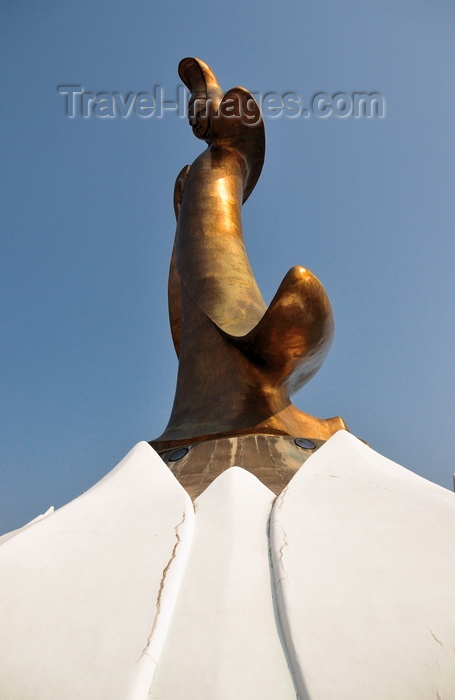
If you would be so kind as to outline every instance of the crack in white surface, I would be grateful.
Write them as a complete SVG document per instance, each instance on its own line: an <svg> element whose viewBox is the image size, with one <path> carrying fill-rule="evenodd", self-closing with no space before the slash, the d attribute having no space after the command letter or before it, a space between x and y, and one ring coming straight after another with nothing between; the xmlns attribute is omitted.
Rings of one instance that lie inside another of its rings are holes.
<svg viewBox="0 0 455 700"><path fill-rule="evenodd" d="M437 644L439 644L445 651L445 648L443 644L434 633L430 627L428 625L428 628L433 638Z"/></svg>
<svg viewBox="0 0 455 700"><path fill-rule="evenodd" d="M282 525L279 521L275 520L274 522L274 526L279 526L281 530L282 535L281 539L282 543L279 549L278 554L278 563L280 570L280 575L279 579L275 582L275 588L277 588L281 581L287 578L288 576L287 572L284 565L284 552L288 545L286 533Z"/></svg>
<svg viewBox="0 0 455 700"><path fill-rule="evenodd" d="M174 529L176 541L172 551L171 556L164 569L163 569L156 601L156 613L153 621L152 628L149 634L145 645L138 660L138 661L145 655L147 655L155 661L153 658L148 652L161 610L161 600L167 575L171 565L176 556L177 549L181 541L181 538L179 533L179 529L185 521L186 513L184 510L182 520L176 525Z"/></svg>
<svg viewBox="0 0 455 700"><path fill-rule="evenodd" d="M289 484L288 484L281 493L278 498L276 504L278 509L281 510L284 504L284 500L287 494L287 492L289 488Z"/></svg>
<svg viewBox="0 0 455 700"><path fill-rule="evenodd" d="M269 517L267 525L268 553L269 563L271 578L271 591L272 603L277 631L283 651L288 669L291 677L295 693L296 700L302 700L299 691L290 654L286 640L286 636L284 632L280 611L280 607L277 600L276 592L276 588L279 582L275 583L272 546L271 533L271 527L276 525L277 520L271 521L271 517Z"/></svg>
<svg viewBox="0 0 455 700"><path fill-rule="evenodd" d="M281 545L278 551L278 563L280 571L280 575L278 579L275 584L275 588L277 588L280 582L288 576L286 569L284 565L284 556L285 550L288 545L287 539L286 532L282 524L278 519L274 519L273 523L274 527L280 526L279 527L283 536L280 537ZM276 503L277 510L281 510L284 504L285 497L286 497L289 486L287 486L280 495Z"/></svg>
<svg viewBox="0 0 455 700"><path fill-rule="evenodd" d="M440 646L441 646L447 656L447 651L443 643L439 639L428 624L427 625L428 629L434 641ZM435 660L435 664L437 669L437 675L441 674L441 665L438 656ZM433 686L433 690L436 694L435 700L442 700L442 699L436 687Z"/></svg>

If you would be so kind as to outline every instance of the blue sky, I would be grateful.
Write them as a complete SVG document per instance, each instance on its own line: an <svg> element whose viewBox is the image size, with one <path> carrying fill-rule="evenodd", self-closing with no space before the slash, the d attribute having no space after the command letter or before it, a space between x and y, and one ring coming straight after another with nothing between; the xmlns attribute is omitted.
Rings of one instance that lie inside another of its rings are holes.
<svg viewBox="0 0 455 700"><path fill-rule="evenodd" d="M68 118L58 85L81 85L86 92L140 93L160 86L171 101L181 83L176 70L180 58L194 54L212 65L224 90L240 84L259 94L295 92L308 106L315 93L379 92L386 100L385 118L266 118L267 152L263 174L244 210L245 237L251 262L266 302L270 301L287 269L296 264L306 266L320 278L330 295L337 327L334 345L321 371L294 399L299 408L322 418L341 414L353 432L383 454L449 489L452 484L455 405L454 222L455 5L447 0L324 1L160 3L142 0L25 3L3 2L0 44L3 64L2 114L1 307L1 375L0 532L16 528L53 505L61 506L84 491L111 469L137 441L158 437L167 423L173 398L177 366L168 326L166 284L174 230L172 195L175 176L204 146L194 139L185 120L170 112L163 117Z"/></svg>

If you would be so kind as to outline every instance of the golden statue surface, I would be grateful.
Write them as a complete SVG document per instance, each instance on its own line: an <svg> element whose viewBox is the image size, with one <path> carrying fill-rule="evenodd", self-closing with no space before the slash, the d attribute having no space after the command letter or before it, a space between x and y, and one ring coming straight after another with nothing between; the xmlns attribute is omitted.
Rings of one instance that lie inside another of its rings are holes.
<svg viewBox="0 0 455 700"><path fill-rule="evenodd" d="M287 273L268 308L263 300L249 263L244 244L241 216L241 207L253 190L261 172L265 153L264 124L256 101L246 89L236 87L223 94L211 69L198 58L184 58L179 65L179 75L191 93L189 119L194 135L208 145L190 166L185 166L177 177L174 193L174 205L177 223L169 277L169 312L172 335L179 362L175 399L168 425L162 435L150 443L170 464L175 461L175 472L185 486L185 470L190 493L197 495L220 472L234 463L256 473L253 462L264 464L258 453L277 448L282 460L289 445L298 453L289 475L279 474L280 491L304 459L293 439L299 438L316 448L337 431L346 427L342 418L319 419L300 411L291 403L290 396L312 378L322 365L333 338L334 324L331 306L322 284L308 269L296 265ZM217 449L219 453L216 468L198 483L203 461L213 457ZM178 448L187 447L183 458L168 459ZM248 445L257 456L249 462L244 450ZM275 478L272 473L263 481L272 488Z"/></svg>

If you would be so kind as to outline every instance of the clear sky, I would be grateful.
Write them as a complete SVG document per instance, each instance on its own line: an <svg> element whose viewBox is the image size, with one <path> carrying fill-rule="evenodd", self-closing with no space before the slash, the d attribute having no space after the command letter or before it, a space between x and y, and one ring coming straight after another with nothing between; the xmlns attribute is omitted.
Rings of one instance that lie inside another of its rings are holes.
<svg viewBox="0 0 455 700"><path fill-rule="evenodd" d="M241 84L256 93L295 93L308 108L315 93L380 92L387 106L384 118L266 116L267 154L262 177L244 209L244 228L249 257L264 296L269 303L286 271L295 264L306 266L320 278L330 295L337 326L335 342L321 371L293 400L300 409L321 417L341 415L354 433L384 455L450 489L452 485L455 408L454 222L455 4L449 0L325 0L158 2L147 0L31 2L3 0L1 28L2 84L2 197L0 250L1 350L0 532L18 527L53 505L59 508L108 473L136 442L157 437L166 425L173 399L177 365L168 326L166 282L174 230L172 197L175 175L202 150L185 121L173 112L141 118L133 109L130 117L66 116L66 99L57 86L77 85L86 92L128 95L162 89L167 100L175 100L178 86L177 64L182 57L196 55L211 65L224 89Z"/></svg>

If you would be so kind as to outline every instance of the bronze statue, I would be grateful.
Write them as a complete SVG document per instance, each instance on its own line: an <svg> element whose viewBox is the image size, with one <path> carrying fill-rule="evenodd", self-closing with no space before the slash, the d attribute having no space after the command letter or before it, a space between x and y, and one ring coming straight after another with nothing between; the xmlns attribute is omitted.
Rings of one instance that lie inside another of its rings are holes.
<svg viewBox="0 0 455 700"><path fill-rule="evenodd" d="M192 464L189 492L196 496L222 470L236 464L256 473L253 456L249 463L244 449L240 449L243 464L239 464L239 445L258 453L260 443L269 450L279 445L280 461L287 467L286 451L291 444L299 466L304 459L294 443L294 438L306 438L312 450L346 425L341 418L319 419L302 412L288 398L313 377L322 364L332 341L334 325L330 302L322 285L314 275L303 267L293 267L286 275L269 307L265 305L252 272L244 246L240 208L254 189L262 168L265 150L264 124L253 96L245 88L236 87L223 94L211 69L198 58L186 58L179 63L179 75L190 91L189 119L194 135L209 145L191 166L184 166L176 180L174 202L177 225L169 275L169 310L172 335L179 362L176 393L170 420L163 434L151 443L167 461L175 453L175 472L181 481ZM214 448L220 452L215 470L207 469L203 463ZM281 473L275 490L288 481L297 468L294 464L285 479ZM222 441L230 445L229 456L221 465ZM199 450L200 460L196 455L198 444L208 442L211 450ZM181 465L177 453L183 454ZM205 477L197 481L205 469Z"/></svg>

